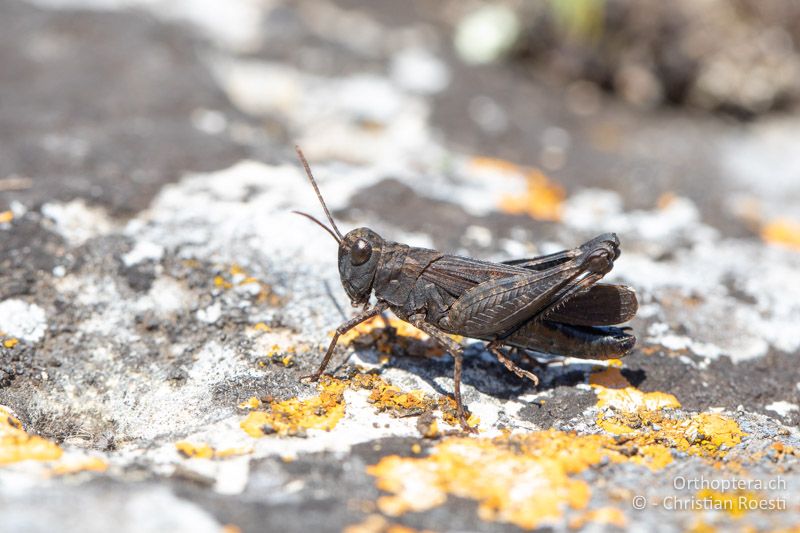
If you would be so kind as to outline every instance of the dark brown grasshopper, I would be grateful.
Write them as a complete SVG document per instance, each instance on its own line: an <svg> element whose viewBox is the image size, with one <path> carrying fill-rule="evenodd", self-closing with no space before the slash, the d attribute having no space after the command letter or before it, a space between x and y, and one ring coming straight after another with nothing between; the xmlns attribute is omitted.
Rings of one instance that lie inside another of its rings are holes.
<svg viewBox="0 0 800 533"><path fill-rule="evenodd" d="M463 350L447 333L488 341L486 348L509 370L538 384L538 378L532 373L519 367L500 347L506 346L523 354L525 350L589 359L605 359L621 357L631 351L637 339L624 328L608 327L631 320L638 308L635 292L627 286L596 283L610 271L620 254L618 237L612 233L602 234L576 248L540 257L495 263L447 254L434 250L415 247L386 240L368 228L357 228L342 236L329 212L302 152L297 147L297 153L332 227L328 227L308 213L297 212L323 227L338 243L338 266L342 284L354 307L363 306L363 311L337 328L318 371L306 378L316 382L325 371L340 336L360 323L389 309L399 318L412 324L440 343L454 358L454 395L461 426L469 431L460 391ZM373 292L377 301L372 307L369 302Z"/></svg>

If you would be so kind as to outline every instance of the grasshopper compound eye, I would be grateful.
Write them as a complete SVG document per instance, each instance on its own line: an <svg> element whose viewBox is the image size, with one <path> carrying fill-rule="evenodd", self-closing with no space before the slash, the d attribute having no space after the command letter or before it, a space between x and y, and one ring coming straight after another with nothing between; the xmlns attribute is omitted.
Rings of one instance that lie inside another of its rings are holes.
<svg viewBox="0 0 800 533"><path fill-rule="evenodd" d="M372 254L372 247L366 240L358 239L351 248L351 264L354 266L358 266L367 262L370 258Z"/></svg>

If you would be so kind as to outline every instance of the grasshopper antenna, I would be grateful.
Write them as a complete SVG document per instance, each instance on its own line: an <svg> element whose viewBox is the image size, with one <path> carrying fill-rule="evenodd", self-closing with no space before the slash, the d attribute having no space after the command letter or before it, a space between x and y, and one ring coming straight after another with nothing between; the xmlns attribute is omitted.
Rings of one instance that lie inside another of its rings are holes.
<svg viewBox="0 0 800 533"><path fill-rule="evenodd" d="M317 224L325 230L340 244L341 240L330 228L325 225L320 221L311 215L307 213L294 210L291 212L305 217L311 220Z"/></svg>
<svg viewBox="0 0 800 533"><path fill-rule="evenodd" d="M343 237L335 223L325 203L311 171L310 167L304 155L299 146L295 146L296 151L301 162L304 168L308 178L313 187L322 206L333 228L333 230L338 238L335 239L340 243ZM309 215L305 215L304 213L298 213L307 216L321 225L321 223ZM327 229L330 233L330 229L323 225Z"/></svg>

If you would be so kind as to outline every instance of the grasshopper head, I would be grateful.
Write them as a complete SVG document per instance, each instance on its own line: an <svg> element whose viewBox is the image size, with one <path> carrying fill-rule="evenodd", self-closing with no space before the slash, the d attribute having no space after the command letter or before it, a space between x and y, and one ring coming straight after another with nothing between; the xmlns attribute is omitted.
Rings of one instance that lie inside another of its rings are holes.
<svg viewBox="0 0 800 533"><path fill-rule="evenodd" d="M353 306L365 304L369 299L373 284L384 241L378 234L367 228L357 228L347 233L342 239L339 245L338 258L338 264L342 285L350 298Z"/></svg>

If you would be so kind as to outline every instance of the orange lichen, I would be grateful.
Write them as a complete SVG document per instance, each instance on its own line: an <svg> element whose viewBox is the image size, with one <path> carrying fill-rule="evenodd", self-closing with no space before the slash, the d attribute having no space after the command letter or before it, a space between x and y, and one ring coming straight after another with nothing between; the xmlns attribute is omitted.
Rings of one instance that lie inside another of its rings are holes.
<svg viewBox="0 0 800 533"><path fill-rule="evenodd" d="M229 448L218 450L211 446L205 443L200 443L196 444L186 441L180 441L175 444L177 451L186 458L211 459L220 459L230 457L245 455L252 452L252 448Z"/></svg>
<svg viewBox="0 0 800 533"><path fill-rule="evenodd" d="M589 378L590 385L599 387L596 388L609 389L624 389L631 386L630 382L622 374L620 369L615 366L610 366L606 368L592 373Z"/></svg>
<svg viewBox="0 0 800 533"><path fill-rule="evenodd" d="M347 526L343 529L343 533L433 533L426 530L418 530L408 527L391 523L385 518L377 514L370 514L362 522Z"/></svg>
<svg viewBox="0 0 800 533"><path fill-rule="evenodd" d="M0 212L0 224L5 223L9 223L14 220L14 215L13 211L7 210L6 211Z"/></svg>
<svg viewBox="0 0 800 533"><path fill-rule="evenodd" d="M15 347L19 342L19 340L15 338L8 338L3 340L3 346L10 349Z"/></svg>
<svg viewBox="0 0 800 533"><path fill-rule="evenodd" d="M250 447L233 447L235 448L215 449L213 457L220 459L231 457L235 457L249 454L253 452L253 449Z"/></svg>
<svg viewBox="0 0 800 533"><path fill-rule="evenodd" d="M675 193L671 192L667 192L660 195L657 201L657 207L662 210L666 209L676 201L678 197Z"/></svg>
<svg viewBox="0 0 800 533"><path fill-rule="evenodd" d="M108 468L108 463L103 459L99 457L83 457L77 460L65 461L55 465L51 471L51 474L56 476L69 475L82 472L105 472Z"/></svg>
<svg viewBox="0 0 800 533"><path fill-rule="evenodd" d="M717 528L701 519L696 519L687 530L687 533L717 533Z"/></svg>
<svg viewBox="0 0 800 533"><path fill-rule="evenodd" d="M378 488L389 493L378 500L378 507L385 514L394 516L410 511L424 511L443 504L449 495L476 500L479 505L478 513L482 519L512 523L524 528L534 528L560 519L566 508L585 509L592 495L589 484L573 476L605 461L620 462L630 461L631 450L617 445L612 437L601 435L581 435L553 430L520 435L503 436L495 439L451 438L440 443L425 458L384 457L375 465L368 468L368 473L376 477ZM608 512L599 512L594 518L619 521L625 519Z"/></svg>
<svg viewBox="0 0 800 533"><path fill-rule="evenodd" d="M208 459L212 458L214 454L214 449L206 443L195 444L185 441L180 441L175 444L177 451L186 458L195 458Z"/></svg>
<svg viewBox="0 0 800 533"><path fill-rule="evenodd" d="M426 457L403 458L398 456L386 456L366 471L376 479L377 487L389 494L378 499L378 507L383 513L391 516L428 510L444 503L450 495L477 501L479 516L485 520L509 522L523 528L534 528L561 520L566 509L581 510L586 508L591 497L591 489L588 483L573 476L590 468L607 463L635 463L657 471L671 462L670 449L675 448L699 455L710 453L701 442L713 446L715 456L724 442L733 443L737 437L733 428L725 424L719 428L720 420L710 420L707 415L699 415L685 422L687 428L702 427L704 431L715 431L715 437L690 442L686 437L670 443L669 430L659 430L656 437L645 431L628 435L624 439L605 434L580 435L570 432L551 430L502 436L494 439L450 438L435 446ZM624 527L627 519L621 509L601 508L579 514L568 523L577 529L590 521Z"/></svg>
<svg viewBox="0 0 800 533"><path fill-rule="evenodd" d="M775 462L779 462L787 456L791 456L800 457L800 450L797 449L791 446L779 441L772 444L770 448L770 454Z"/></svg>
<svg viewBox="0 0 800 533"><path fill-rule="evenodd" d="M681 405L675 396L661 392L643 392L633 387L615 365L592 374L589 382L598 395L598 425L605 433L588 435L552 430L515 435L505 434L494 439L448 438L432 448L428 456L404 458L389 455L367 469L375 477L378 488L388 493L378 500L378 508L385 514L394 516L407 512L421 512L443 504L450 495L477 500L480 517L485 520L509 522L523 528L533 528L560 520L567 509L585 510L591 497L591 486L574 475L601 464L626 462L640 465L657 472L672 462L674 450L706 458L714 464L719 463L729 449L738 444L744 435L736 422L716 413L704 413L688 416L679 410ZM569 520L570 527L579 528L590 522L626 527L626 515L617 508L601 508L580 513Z"/></svg>
<svg viewBox="0 0 800 533"><path fill-rule="evenodd" d="M434 418L430 423L422 426L418 423L417 427L420 431L423 437L427 438L432 439L439 437L441 433L437 422ZM477 422L475 425L477 426Z"/></svg>
<svg viewBox="0 0 800 533"><path fill-rule="evenodd" d="M254 411L240 424L243 430L253 437L260 437L274 433L282 435L296 435L307 429L317 429L329 431L335 427L344 414L345 406L343 395L347 385L346 381L324 376L319 383L320 395L304 400L294 398L282 401L272 401L269 405L269 411Z"/></svg>
<svg viewBox="0 0 800 533"><path fill-rule="evenodd" d="M257 302L275 306L282 304L284 299L275 294L271 286L265 282L255 277L251 276L239 265L233 264L225 271L215 276L213 280L214 286L218 288L227 290L239 286L254 284L259 285L260 289L256 297Z"/></svg>
<svg viewBox="0 0 800 533"><path fill-rule="evenodd" d="M711 509L717 509L726 511L733 517L738 518L744 515L754 504L757 505L760 499L753 491L745 491L723 492L708 488L699 490L696 495L696 500L705 500L709 502L707 507Z"/></svg>
<svg viewBox="0 0 800 533"><path fill-rule="evenodd" d="M566 196L565 190L559 185L552 182L540 170L532 169L525 172L526 182L526 192L522 195L506 195L501 199L499 207L502 211L513 214L525 214L536 220L557 221L561 219L563 202Z"/></svg>
<svg viewBox="0 0 800 533"><path fill-rule="evenodd" d="M701 413L687 418L673 415L670 411L682 407L674 395L660 392L643 392L630 385L618 368L608 368L590 376L590 383L597 393L599 413L597 419L597 425L608 433L623 436L639 448L642 462L654 470L661 469L672 461L671 449L679 450L694 455L717 459L724 457L727 451L740 442L744 434L735 421L714 413Z"/></svg>
<svg viewBox="0 0 800 533"><path fill-rule="evenodd" d="M640 391L634 387L630 386L622 388L610 388L595 382L590 382L596 390L598 397L598 407L603 408L609 406L621 411L636 412L640 410L655 411L667 408L675 409L681 407L680 403L674 395L660 392L653 392L647 393ZM608 369L609 372L617 369Z"/></svg>
<svg viewBox="0 0 800 533"><path fill-rule="evenodd" d="M214 285L221 288L228 289L232 288L233 284L221 276L218 275L214 277Z"/></svg>
<svg viewBox="0 0 800 533"><path fill-rule="evenodd" d="M279 364L286 368L293 366L294 362L294 355L297 348L292 345L285 347L275 344L268 351L264 359L257 362L259 366L264 367L271 363L272 364Z"/></svg>
<svg viewBox="0 0 800 533"><path fill-rule="evenodd" d="M261 406L261 402L258 398L253 396L246 400L240 403L238 406L241 409L256 409Z"/></svg>
<svg viewBox="0 0 800 533"><path fill-rule="evenodd" d="M601 508L589 510L575 517L568 522L571 529L580 529L590 523L615 526L619 528L624 528L627 524L627 519L625 515L620 509L613 507L601 507Z"/></svg>
<svg viewBox="0 0 800 533"><path fill-rule="evenodd" d="M361 347L374 347L382 356L397 355L420 357L438 357L444 355L444 350L426 334L410 324L395 317L391 317L384 321L383 317L377 316L360 324L340 337L339 342L346 345L352 344ZM452 339L459 343L463 341L463 337L456 335L449 335Z"/></svg>
<svg viewBox="0 0 800 533"><path fill-rule="evenodd" d="M800 222L784 218L780 218L771 221L763 225L761 229L761 237L764 241L785 246L791 248L800 250Z"/></svg>
<svg viewBox="0 0 800 533"><path fill-rule="evenodd" d="M63 452L56 444L37 436L31 436L25 432L20 421L12 415L7 408L0 406L0 465L27 460L48 461L60 458Z"/></svg>
<svg viewBox="0 0 800 533"><path fill-rule="evenodd" d="M406 391L388 383L376 374L360 373L349 379L341 380L327 376L323 377L318 385L319 395L303 400L295 398L282 401L264 401L268 410L251 412L245 420L241 422L241 426L250 436L259 437L271 434L288 435L302 434L306 429L317 429L329 431L334 428L345 413L344 391L348 388L355 390L370 390L367 401L373 405L378 412L386 412L396 417L403 417L430 414L437 410L441 411L443 421L454 426L459 425L455 403L452 398L445 396L433 398L418 390ZM253 398L238 405L241 408L257 408L258 399ZM471 427L477 427L481 419L469 414L467 422ZM439 433L438 424L430 424L433 428L431 438Z"/></svg>
<svg viewBox="0 0 800 533"><path fill-rule="evenodd" d="M472 166L479 170L482 169L510 174L518 174L522 173L521 167L518 165L509 161L501 159L488 157L473 157L470 162Z"/></svg>
<svg viewBox="0 0 800 533"><path fill-rule="evenodd" d="M371 391L368 401L374 405L380 411L388 411L398 416L407 416L415 414L420 414L433 408L436 403L419 390L405 392L374 374L358 374L353 377L351 384L355 389L367 389Z"/></svg>
<svg viewBox="0 0 800 533"><path fill-rule="evenodd" d="M377 316L359 324L351 330L340 336L339 341L343 344L350 344L359 337L365 336L370 334L377 330L382 330L386 329L386 323L382 317ZM421 340L427 339L428 335L406 322L393 317L387 320L389 325L397 336L409 337Z"/></svg>

